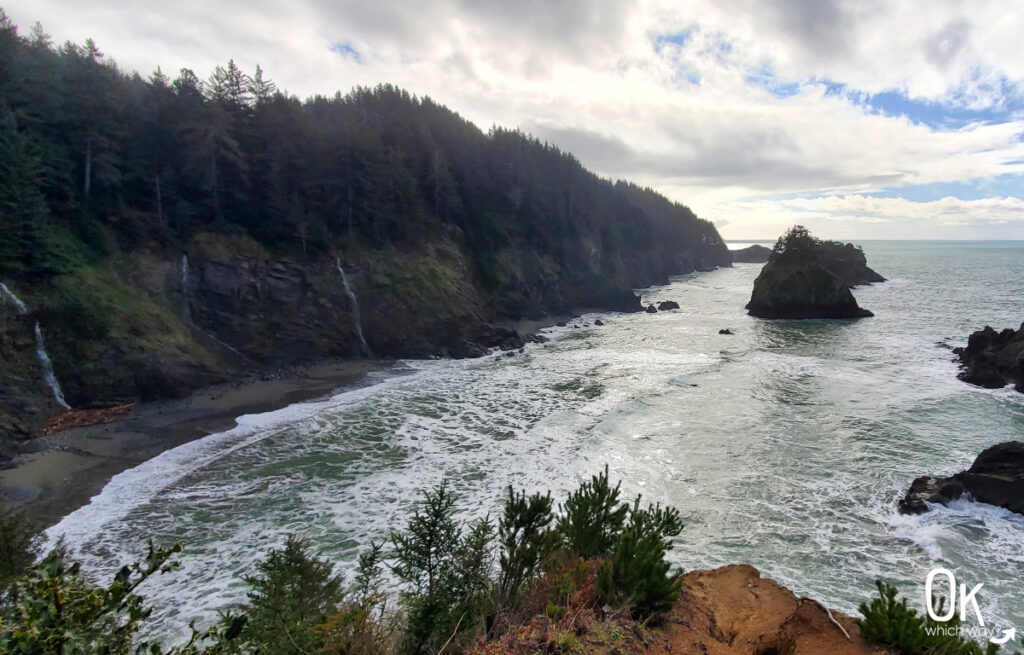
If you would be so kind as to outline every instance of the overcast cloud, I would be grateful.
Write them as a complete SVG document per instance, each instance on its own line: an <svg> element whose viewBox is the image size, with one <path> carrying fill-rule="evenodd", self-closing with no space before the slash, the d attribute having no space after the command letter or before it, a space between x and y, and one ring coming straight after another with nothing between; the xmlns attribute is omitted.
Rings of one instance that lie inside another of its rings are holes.
<svg viewBox="0 0 1024 655"><path fill-rule="evenodd" d="M480 0L317 0L137 1L7 0L5 10L25 31L38 19L56 41L93 39L124 68L148 74L159 64L169 74L186 65L204 76L231 57L250 72L258 62L281 87L302 96L388 81L441 102L486 129L493 124L520 127L573 153L599 174L649 185L716 222L726 238L772 238L790 224L801 221L823 235L844 238L1024 238L1024 56L1019 55L1024 13L1018 2L755 0L670 2L658 0L521 0L515 3Z"/></svg>

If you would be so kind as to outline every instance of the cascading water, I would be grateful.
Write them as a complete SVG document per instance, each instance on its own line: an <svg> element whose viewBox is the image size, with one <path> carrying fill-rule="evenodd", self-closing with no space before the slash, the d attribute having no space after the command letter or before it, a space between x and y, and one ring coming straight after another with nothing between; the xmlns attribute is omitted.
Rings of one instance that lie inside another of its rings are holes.
<svg viewBox="0 0 1024 655"><path fill-rule="evenodd" d="M37 354L43 373L44 378L52 392L57 403L65 409L70 409L69 405L65 400L61 389L55 375L51 361L46 351L40 325L37 321L34 330L37 348Z"/></svg>
<svg viewBox="0 0 1024 655"><path fill-rule="evenodd" d="M358 301L356 296L350 285L344 270L340 262L340 258L336 258L336 266L341 276L345 291L353 307L353 316L354 326L361 345L361 349L366 357L372 357L372 352L367 343L363 334L361 322L361 316Z"/></svg>
<svg viewBox="0 0 1024 655"><path fill-rule="evenodd" d="M36 322L34 328L35 339L37 348L37 355L43 374L44 378L52 392L57 403L66 410L71 408L65 400L61 389L54 372L52 362L46 350L39 322ZM6 299L14 305L20 315L28 315L28 309L25 303L4 284L0 282L0 291Z"/></svg>
<svg viewBox="0 0 1024 655"><path fill-rule="evenodd" d="M17 309L20 314L27 314L27 306L4 284L0 282L0 291Z"/></svg>
<svg viewBox="0 0 1024 655"><path fill-rule="evenodd" d="M183 321L187 324L192 325L188 293L189 277L189 263L187 254L183 253L181 263L181 275L180 279L181 291L181 313Z"/></svg>

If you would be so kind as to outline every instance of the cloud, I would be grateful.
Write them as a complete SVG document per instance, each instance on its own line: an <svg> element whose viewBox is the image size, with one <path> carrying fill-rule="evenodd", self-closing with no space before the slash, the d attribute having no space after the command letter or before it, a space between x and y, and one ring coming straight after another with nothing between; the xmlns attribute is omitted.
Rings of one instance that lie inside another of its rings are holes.
<svg viewBox="0 0 1024 655"><path fill-rule="evenodd" d="M88 7L65 0L8 0L7 11L23 27L40 19L57 40L92 38L123 66L147 74L159 64L169 73L187 65L203 75L232 57L248 71L259 62L280 87L302 96L388 81L442 102L485 129L495 124L520 127L571 152L595 172L652 186L720 223L727 237L774 233L791 197L868 197L884 189L955 182L970 184L1024 171L1024 62L1019 55L1018 37L1024 30L1024 10L1015 3L990 0L967 4L919 0L900 2L825 0L586 0L502 2L483 0L296 0L285 5L264 0L225 0L220 3L94 0ZM871 217L824 204L814 211L833 212L832 229L864 230L868 217L907 227L890 212ZM906 115L887 115L885 107L864 100L882 93L905 100ZM961 117L952 123L914 116L922 108ZM928 228L927 217L917 216L914 224L923 236ZM1016 235L1024 238L1019 221L1005 217ZM995 203L989 212L1010 212L1011 205Z"/></svg>

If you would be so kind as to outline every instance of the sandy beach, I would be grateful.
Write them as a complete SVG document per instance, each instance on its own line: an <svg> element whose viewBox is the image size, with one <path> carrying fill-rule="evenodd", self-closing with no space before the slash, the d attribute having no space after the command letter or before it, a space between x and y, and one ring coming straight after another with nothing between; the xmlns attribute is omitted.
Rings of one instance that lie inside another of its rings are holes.
<svg viewBox="0 0 1024 655"><path fill-rule="evenodd" d="M368 383L367 373L392 369L393 361L348 361L312 366L294 371L281 378L220 385L200 390L186 399L142 404L125 417L109 423L72 429L35 440L31 445L31 451L19 456L11 467L0 471L0 486L9 506L26 511L41 527L48 527L69 513L89 502L113 476L176 446L233 427L238 416L272 411L291 404L322 398L341 390L359 387Z"/></svg>

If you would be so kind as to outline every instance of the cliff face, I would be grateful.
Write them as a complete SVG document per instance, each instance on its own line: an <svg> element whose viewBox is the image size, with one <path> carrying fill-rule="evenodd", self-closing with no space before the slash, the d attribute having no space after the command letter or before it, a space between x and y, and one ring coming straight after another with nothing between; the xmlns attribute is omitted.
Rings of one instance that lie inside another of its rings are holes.
<svg viewBox="0 0 1024 655"><path fill-rule="evenodd" d="M478 356L494 346L519 347L526 338L493 323L593 308L622 311L641 310L632 288L664 282L669 275L729 265L728 253L711 227L707 242L665 242L648 252L611 248L587 236L563 245L564 261L511 247L500 251L491 264L499 275L499 284L487 286L479 279L470 250L451 237L425 238L421 243L388 249L352 248L306 258L275 255L248 236L200 233L189 242L187 253L145 248L59 278L53 288L19 286L31 315L6 311L0 336L0 407L4 408L0 428L7 443L25 438L57 410L35 364L31 324L37 318L46 329L48 349L68 402L79 409L128 401L183 397L197 388L247 374L332 358L385 357ZM357 332L357 308L365 345Z"/></svg>

